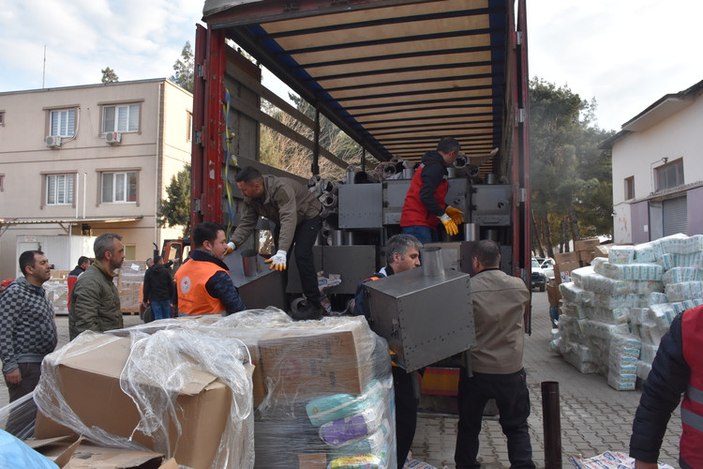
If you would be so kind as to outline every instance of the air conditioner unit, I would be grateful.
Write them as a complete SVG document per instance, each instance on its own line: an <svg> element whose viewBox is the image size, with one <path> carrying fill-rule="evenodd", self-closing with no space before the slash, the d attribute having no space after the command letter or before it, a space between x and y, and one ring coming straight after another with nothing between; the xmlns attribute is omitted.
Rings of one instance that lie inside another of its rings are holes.
<svg viewBox="0 0 703 469"><path fill-rule="evenodd" d="M61 146L61 137L59 136L47 136L45 140L47 146L53 148L57 148Z"/></svg>
<svg viewBox="0 0 703 469"><path fill-rule="evenodd" d="M105 134L105 139L106 143L111 144L118 144L120 143L122 138L122 134L118 132L109 132Z"/></svg>

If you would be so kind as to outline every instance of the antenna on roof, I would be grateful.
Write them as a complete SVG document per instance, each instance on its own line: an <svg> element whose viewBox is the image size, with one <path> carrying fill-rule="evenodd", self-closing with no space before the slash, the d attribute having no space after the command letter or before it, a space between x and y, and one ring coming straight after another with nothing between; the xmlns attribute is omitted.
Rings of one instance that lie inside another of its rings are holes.
<svg viewBox="0 0 703 469"><path fill-rule="evenodd" d="M46 45L44 45L44 53L43 62L42 81L42 90L45 86L45 76L46 58Z"/></svg>

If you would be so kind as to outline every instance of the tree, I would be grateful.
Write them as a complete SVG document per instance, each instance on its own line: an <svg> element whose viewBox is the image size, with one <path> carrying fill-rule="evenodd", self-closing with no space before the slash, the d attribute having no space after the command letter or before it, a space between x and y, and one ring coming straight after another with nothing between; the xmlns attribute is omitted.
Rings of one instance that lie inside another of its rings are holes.
<svg viewBox="0 0 703 469"><path fill-rule="evenodd" d="M101 82L104 84L114 83L119 81L119 78L113 69L108 66L104 69L101 70L102 76Z"/></svg>
<svg viewBox="0 0 703 469"><path fill-rule="evenodd" d="M568 249L568 242L587 236L612 234L612 199L611 164L609 152L598 149L598 144L613 134L591 126L596 105L595 101L586 102L567 87L559 87L535 77L530 84L530 148L531 162L533 249L537 254L553 256L555 245L561 245L563 250Z"/></svg>
<svg viewBox="0 0 703 469"><path fill-rule="evenodd" d="M158 212L158 220L159 226L184 226L183 234L186 236L190 233L191 197L191 170L190 165L186 165L182 170L172 177L170 184L166 187L167 199L162 199L160 205Z"/></svg>
<svg viewBox="0 0 703 469"><path fill-rule="evenodd" d="M187 41L181 52L181 58L177 60L173 66L175 72L170 79L183 88L192 93L194 88L194 57L190 42Z"/></svg>

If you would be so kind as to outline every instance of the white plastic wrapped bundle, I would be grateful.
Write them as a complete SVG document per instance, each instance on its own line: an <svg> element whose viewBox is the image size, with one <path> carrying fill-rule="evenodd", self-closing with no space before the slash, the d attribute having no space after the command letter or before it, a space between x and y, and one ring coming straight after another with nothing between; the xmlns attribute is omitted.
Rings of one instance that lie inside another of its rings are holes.
<svg viewBox="0 0 703 469"><path fill-rule="evenodd" d="M656 323L661 329L668 330L674 318L677 314L672 304L668 303L652 305L648 308L651 313L648 319Z"/></svg>
<svg viewBox="0 0 703 469"><path fill-rule="evenodd" d="M612 264L628 264L634 262L635 250L635 246L612 246L609 251L608 261Z"/></svg>
<svg viewBox="0 0 703 469"><path fill-rule="evenodd" d="M661 281L653 281L649 280L641 281L633 281L635 280L627 282L629 292L634 294L641 295L647 295L653 292L664 292L664 286Z"/></svg>
<svg viewBox="0 0 703 469"><path fill-rule="evenodd" d="M690 254L703 250L703 236L699 235L695 235L690 237L680 233L661 238L654 242L660 247L662 253L679 254Z"/></svg>
<svg viewBox="0 0 703 469"><path fill-rule="evenodd" d="M590 303L593 299L594 295L593 292L590 292L578 287L572 282L566 282L559 285L559 290L564 301L574 303Z"/></svg>
<svg viewBox="0 0 703 469"><path fill-rule="evenodd" d="M631 373L625 373L619 374L608 371L607 381L609 386L616 390L620 391L635 390L637 377L635 367L635 372L630 374Z"/></svg>
<svg viewBox="0 0 703 469"><path fill-rule="evenodd" d="M682 313L688 309L690 309L703 303L703 299L698 298L696 299L685 300L683 301L670 303L674 311L675 315Z"/></svg>
<svg viewBox="0 0 703 469"><path fill-rule="evenodd" d="M699 281L672 283L665 285L665 292L669 301L672 302L676 302L698 298L703 298L703 282Z"/></svg>
<svg viewBox="0 0 703 469"><path fill-rule="evenodd" d="M598 306L596 307L592 307L587 310L587 315L589 319L609 324L626 324L628 319L628 313L630 308L625 307L619 308L607 308Z"/></svg>
<svg viewBox="0 0 703 469"><path fill-rule="evenodd" d="M691 252L693 253L672 254L673 264L672 268L677 267L695 267L700 268L701 264L703 261L703 252Z"/></svg>
<svg viewBox="0 0 703 469"><path fill-rule="evenodd" d="M581 329L587 337L593 337L605 340L610 340L615 334L626 334L630 332L627 324L607 324L599 321L589 320L580 320L579 322Z"/></svg>
<svg viewBox="0 0 703 469"><path fill-rule="evenodd" d="M663 272L662 265L651 263L641 263L619 264L604 262L593 267L595 272L606 277L618 280L656 281L661 280Z"/></svg>
<svg viewBox="0 0 703 469"><path fill-rule="evenodd" d="M612 296L608 294L596 293L593 299L593 304L596 305L609 308L628 307L634 307L630 298L626 295L622 295Z"/></svg>
<svg viewBox="0 0 703 469"><path fill-rule="evenodd" d="M573 344L573 345L560 351L566 361L577 369L581 373L587 374L599 372L599 367L597 363L597 359L592 351L588 346L581 344Z"/></svg>
<svg viewBox="0 0 703 469"><path fill-rule="evenodd" d="M666 294L659 292L651 292L648 297L648 306L653 305L667 303L668 301Z"/></svg>
<svg viewBox="0 0 703 469"><path fill-rule="evenodd" d="M663 274L662 281L664 284L668 284L695 281L702 281L701 270L697 267L674 267Z"/></svg>
<svg viewBox="0 0 703 469"><path fill-rule="evenodd" d="M634 261L640 263L651 263L657 261L656 252L654 244L650 242L641 244L635 246Z"/></svg>
<svg viewBox="0 0 703 469"><path fill-rule="evenodd" d="M586 290L599 294L604 294L612 296L624 295L628 293L628 287L626 282L609 278L594 272L592 266L572 270L572 279L575 285Z"/></svg>
<svg viewBox="0 0 703 469"><path fill-rule="evenodd" d="M649 344L643 342L641 345L640 360L647 363L651 364L653 361L659 347L659 344Z"/></svg>
<svg viewBox="0 0 703 469"><path fill-rule="evenodd" d="M637 369L636 373L637 377L644 381L647 379L652 367L651 363L648 363L641 360L637 362Z"/></svg>
<svg viewBox="0 0 703 469"><path fill-rule="evenodd" d="M657 345L660 343L663 336L668 330L668 328L662 328L660 325L653 321L644 321L640 326L640 336L643 343Z"/></svg>

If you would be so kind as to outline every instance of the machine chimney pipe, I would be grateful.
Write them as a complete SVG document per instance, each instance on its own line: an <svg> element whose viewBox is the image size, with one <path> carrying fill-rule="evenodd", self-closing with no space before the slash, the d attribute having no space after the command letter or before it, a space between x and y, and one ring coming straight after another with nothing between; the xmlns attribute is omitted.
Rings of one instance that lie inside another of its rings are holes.
<svg viewBox="0 0 703 469"><path fill-rule="evenodd" d="M421 263L424 276L430 278L441 278L445 276L442 252L440 247L433 247L422 248L421 253Z"/></svg>

